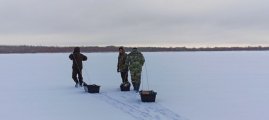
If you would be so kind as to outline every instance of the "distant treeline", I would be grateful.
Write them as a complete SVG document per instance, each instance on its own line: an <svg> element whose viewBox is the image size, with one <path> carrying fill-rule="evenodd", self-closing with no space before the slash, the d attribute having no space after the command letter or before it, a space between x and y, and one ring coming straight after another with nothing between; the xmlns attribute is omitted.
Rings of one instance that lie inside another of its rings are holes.
<svg viewBox="0 0 269 120"><path fill-rule="evenodd" d="M260 46L256 47L222 47L202 48L197 48L177 47L138 47L139 50L143 52L164 52L175 51L173 52L180 51L262 51L269 50L269 47L263 47ZM68 53L72 52L74 47L56 47L38 46L0 46L0 53ZM118 46L108 46L104 47L92 46L89 46L85 47L81 47L81 51L84 52L117 52L118 50ZM133 48L131 47L126 47L126 51L129 51Z"/></svg>

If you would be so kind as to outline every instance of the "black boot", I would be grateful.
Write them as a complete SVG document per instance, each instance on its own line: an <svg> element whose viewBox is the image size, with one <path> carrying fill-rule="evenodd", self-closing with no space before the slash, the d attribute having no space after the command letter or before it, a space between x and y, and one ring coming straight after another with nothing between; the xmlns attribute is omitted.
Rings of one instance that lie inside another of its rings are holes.
<svg viewBox="0 0 269 120"><path fill-rule="evenodd" d="M139 86L136 84L134 84L134 90L135 92L139 92Z"/></svg>

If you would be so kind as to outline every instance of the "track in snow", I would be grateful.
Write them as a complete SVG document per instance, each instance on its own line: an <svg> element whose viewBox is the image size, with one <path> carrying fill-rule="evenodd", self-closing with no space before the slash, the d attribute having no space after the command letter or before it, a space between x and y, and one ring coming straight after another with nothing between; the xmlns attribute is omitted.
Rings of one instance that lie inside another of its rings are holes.
<svg viewBox="0 0 269 120"><path fill-rule="evenodd" d="M121 110L126 113L138 120L188 120L184 118L183 118L176 113L164 107L156 102L154 103L144 103L140 101L140 97L139 94L132 91L128 92L112 91L114 92L101 92L100 94L96 95L97 98L104 101L110 105Z"/></svg>

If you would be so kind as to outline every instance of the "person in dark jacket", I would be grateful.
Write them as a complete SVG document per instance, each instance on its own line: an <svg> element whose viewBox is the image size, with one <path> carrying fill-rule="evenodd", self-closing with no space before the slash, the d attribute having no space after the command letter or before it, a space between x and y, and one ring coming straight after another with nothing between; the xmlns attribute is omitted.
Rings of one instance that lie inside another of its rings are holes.
<svg viewBox="0 0 269 120"><path fill-rule="evenodd" d="M120 72L121 73L122 83L128 83L128 68L126 64L125 63L125 62L127 58L127 53L125 53L125 51L123 47L119 47L118 63L117 66L117 72Z"/></svg>
<svg viewBox="0 0 269 120"><path fill-rule="evenodd" d="M75 83L76 83L75 87L81 86L82 88L82 86L84 82L83 83L82 70L83 66L82 61L86 61L87 59L88 58L84 55L80 53L80 49L79 47L75 47L73 53L69 55L70 60L74 61L73 62L72 69L72 77Z"/></svg>

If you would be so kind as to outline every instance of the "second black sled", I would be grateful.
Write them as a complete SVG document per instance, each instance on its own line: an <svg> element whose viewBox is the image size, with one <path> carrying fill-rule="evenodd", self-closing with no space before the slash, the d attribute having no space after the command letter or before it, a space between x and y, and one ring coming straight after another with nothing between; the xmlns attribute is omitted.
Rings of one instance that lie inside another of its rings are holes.
<svg viewBox="0 0 269 120"><path fill-rule="evenodd" d="M154 90L146 91L143 90L139 92L141 97L141 101L144 102L155 102L156 97L157 93L157 92L152 91Z"/></svg>

